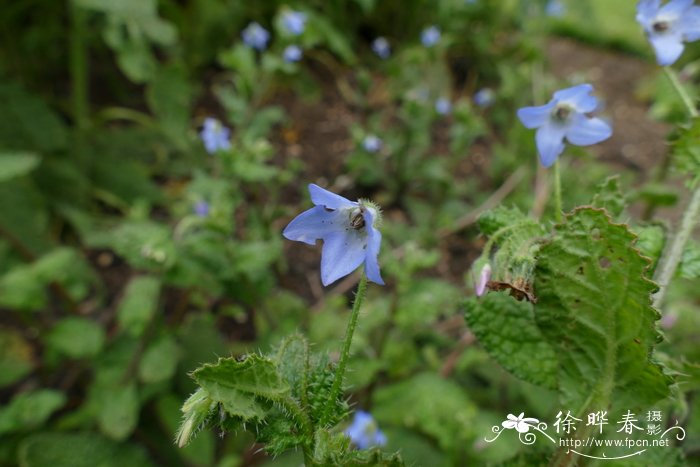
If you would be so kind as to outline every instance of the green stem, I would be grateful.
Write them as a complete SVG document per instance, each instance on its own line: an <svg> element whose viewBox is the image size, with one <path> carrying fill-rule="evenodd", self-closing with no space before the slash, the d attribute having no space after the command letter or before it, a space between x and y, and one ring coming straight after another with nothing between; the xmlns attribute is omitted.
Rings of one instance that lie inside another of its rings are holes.
<svg viewBox="0 0 700 467"><path fill-rule="evenodd" d="M332 388L321 420L323 421L327 420L332 408L335 405L340 393L345 371L349 357L351 344L353 336L357 323L361 306L366 292L367 282L367 278L364 272L363 272L359 283L349 322L347 327L344 341Z"/></svg>
<svg viewBox="0 0 700 467"><path fill-rule="evenodd" d="M555 215L555 218L558 223L562 222L562 203L561 186L560 167L560 163L558 158L554 164L553 168L554 186Z"/></svg>
<svg viewBox="0 0 700 467"><path fill-rule="evenodd" d="M667 77L677 93L683 102L691 118L697 118L699 115L698 111L692 99L683 86L680 81L676 72L672 68L667 66L668 67L663 67L664 72Z"/></svg>
<svg viewBox="0 0 700 467"><path fill-rule="evenodd" d="M679 264L686 244L694 228L700 219L700 184L696 184L695 190L689 203L683 215L680 228L670 245L666 249L663 256L663 260L655 276L655 280L659 285L659 291L655 294L653 304L658 310L663 303L667 290L668 285L674 275Z"/></svg>

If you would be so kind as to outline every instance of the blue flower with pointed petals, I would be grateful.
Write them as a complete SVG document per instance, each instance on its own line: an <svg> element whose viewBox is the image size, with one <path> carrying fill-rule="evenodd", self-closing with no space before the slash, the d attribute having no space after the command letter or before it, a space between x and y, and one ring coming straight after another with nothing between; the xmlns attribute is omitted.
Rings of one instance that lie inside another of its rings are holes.
<svg viewBox="0 0 700 467"><path fill-rule="evenodd" d="M290 11L286 11L282 16L282 24L287 31L291 34L296 36L300 35L304 32L305 26L307 20L307 16L304 12Z"/></svg>
<svg viewBox="0 0 700 467"><path fill-rule="evenodd" d="M436 26L430 26L422 31L421 36L421 40L422 44L426 47L431 47L438 43L441 37L441 33L440 29Z"/></svg>
<svg viewBox="0 0 700 467"><path fill-rule="evenodd" d="M310 184L308 188L314 207L302 213L292 220L283 232L283 236L288 239L314 245L318 239L323 240L321 267L321 277L323 285L326 286L351 273L364 263L365 273L368 280L384 286L380 273L378 259L382 236L376 227L380 221L380 210L376 205L365 200L354 202L326 190L314 184Z"/></svg>
<svg viewBox="0 0 700 467"><path fill-rule="evenodd" d="M684 49L684 42L690 42L700 39L700 7L694 6L692 0L672 0L661 7L661 0L642 0L638 3L636 19L644 28L657 56L657 62L663 66L671 65L679 58Z"/></svg>
<svg viewBox="0 0 700 467"><path fill-rule="evenodd" d="M372 43L371 47L374 53L380 58L385 59L389 57L391 53L390 45L387 39L383 37L377 37Z"/></svg>
<svg viewBox="0 0 700 467"><path fill-rule="evenodd" d="M359 449L367 449L376 446L382 446L386 445L387 439L383 432L379 429L377 423L369 413L360 410L356 412L352 423L344 432Z"/></svg>
<svg viewBox="0 0 700 467"><path fill-rule="evenodd" d="M613 131L609 124L600 118L590 117L586 115L596 109L598 105L597 99L591 94L593 87L587 83L558 91L553 95L553 99L546 105L535 107L525 107L518 110L517 114L524 126L530 129L537 128L536 137L536 144L540 157L541 164L545 167L550 167L564 150L564 138L573 145L584 146L598 143L610 137Z"/></svg>
<svg viewBox="0 0 700 467"><path fill-rule="evenodd" d="M265 49L270 38L270 33L257 22L252 22L242 31L241 35L245 44L254 49L261 51Z"/></svg>
<svg viewBox="0 0 700 467"><path fill-rule="evenodd" d="M220 150L228 150L231 146L229 139L230 137L230 129L222 125L220 121L214 118L206 118L203 125L200 135L204 144L205 148L208 153L212 154Z"/></svg>
<svg viewBox="0 0 700 467"><path fill-rule="evenodd" d="M283 52L283 58L286 62L291 63L297 62L301 59L303 55L303 51L299 46L295 45L288 45Z"/></svg>

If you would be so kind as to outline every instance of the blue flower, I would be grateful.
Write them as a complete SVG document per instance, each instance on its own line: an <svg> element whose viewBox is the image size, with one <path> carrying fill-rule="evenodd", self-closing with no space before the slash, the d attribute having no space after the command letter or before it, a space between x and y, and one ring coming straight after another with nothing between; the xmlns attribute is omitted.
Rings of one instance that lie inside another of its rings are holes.
<svg viewBox="0 0 700 467"><path fill-rule="evenodd" d="M304 32L305 26L307 20L307 16L304 12L290 11L286 11L282 16L282 24L287 31L291 34L296 36L300 35Z"/></svg>
<svg viewBox="0 0 700 467"><path fill-rule="evenodd" d="M252 22L241 33L244 43L250 47L260 51L265 49L270 38L270 33L257 22Z"/></svg>
<svg viewBox="0 0 700 467"><path fill-rule="evenodd" d="M210 209L210 208L209 204L205 201L198 201L194 206L193 210L196 215L200 217L207 217L209 213Z"/></svg>
<svg viewBox="0 0 700 467"><path fill-rule="evenodd" d="M671 65L679 58L685 48L683 43L700 39L700 7L694 6L692 0L672 0L661 7L661 0L642 0L638 3L636 19L644 28L651 43L655 50L658 63L663 66Z"/></svg>
<svg viewBox="0 0 700 467"><path fill-rule="evenodd" d="M310 184L308 188L314 207L302 213L292 220L283 232L283 236L288 239L314 245L319 238L323 240L321 267L321 277L323 285L326 286L351 273L363 263L368 280L384 286L380 273L377 257L380 249L382 236L376 227L380 220L380 210L376 205L365 200L354 202L328 191L314 184Z"/></svg>
<svg viewBox="0 0 700 467"><path fill-rule="evenodd" d="M381 58L385 59L389 57L391 53L391 49L389 44L386 38L382 37L377 37L372 43L371 47L375 54Z"/></svg>
<svg viewBox="0 0 700 467"><path fill-rule="evenodd" d="M387 439L383 432L378 427L377 423L369 413L360 410L355 413L352 423L344 432L359 449L367 449L376 446L383 446L387 444Z"/></svg>
<svg viewBox="0 0 700 467"><path fill-rule="evenodd" d="M362 145L365 150L370 153L374 153L378 152L381 148L383 144L382 140L375 135L371 134L366 136L363 140Z"/></svg>
<svg viewBox="0 0 700 467"><path fill-rule="evenodd" d="M545 8L545 12L548 16L555 17L560 17L564 15L566 11L565 5L559 0L549 0Z"/></svg>
<svg viewBox="0 0 700 467"><path fill-rule="evenodd" d="M479 280L475 285L475 296L479 297L483 296L486 292L488 283L490 279L492 270L490 265L491 264L487 263L481 268Z"/></svg>
<svg viewBox="0 0 700 467"><path fill-rule="evenodd" d="M583 84L558 91L553 95L553 99L547 105L535 107L525 107L518 110L517 114L524 126L530 129L537 128L536 137L536 143L542 165L549 168L562 152L564 148L564 137L573 145L584 146L593 144L603 141L611 136L612 130L609 124L600 118L592 118L585 115L596 110L598 104L596 98L590 94L594 88L588 84Z"/></svg>
<svg viewBox="0 0 700 467"><path fill-rule="evenodd" d="M296 45L290 45L285 48L283 53L283 57L286 62L290 63L299 61L302 57L303 53L302 49Z"/></svg>
<svg viewBox="0 0 700 467"><path fill-rule="evenodd" d="M452 105L449 99L442 97L435 100L435 109L438 114L442 115L446 115L450 113L452 109Z"/></svg>
<svg viewBox="0 0 700 467"><path fill-rule="evenodd" d="M478 106L484 108L488 107L494 103L495 97L493 90L487 88L483 88L477 92L473 97L474 103Z"/></svg>
<svg viewBox="0 0 700 467"><path fill-rule="evenodd" d="M421 40L422 44L426 47L431 47L438 43L441 37L441 33L439 28L435 26L430 26L422 31L421 36Z"/></svg>
<svg viewBox="0 0 700 467"><path fill-rule="evenodd" d="M231 146L229 139L230 137L230 129L223 126L220 121L214 118L206 118L204 122L203 127L200 133L201 138L208 153L212 154L220 150L228 150Z"/></svg>

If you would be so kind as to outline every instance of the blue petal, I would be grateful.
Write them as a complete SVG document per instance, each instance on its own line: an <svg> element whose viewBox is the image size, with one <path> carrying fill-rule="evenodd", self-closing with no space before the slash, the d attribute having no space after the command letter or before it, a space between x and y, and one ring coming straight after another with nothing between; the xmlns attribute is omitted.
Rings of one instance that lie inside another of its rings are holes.
<svg viewBox="0 0 700 467"><path fill-rule="evenodd" d="M344 220L342 213L335 211L328 211L322 206L317 206L300 214L290 222L283 232L283 236L289 240L298 241L313 245L315 244L317 240L325 237L333 232L345 232Z"/></svg>
<svg viewBox="0 0 700 467"><path fill-rule="evenodd" d="M349 231L331 232L324 236L324 242L322 251L321 270L321 277L323 285L326 286L351 273L360 266L365 259L365 250L367 247L367 237L352 229Z"/></svg>
<svg viewBox="0 0 700 467"><path fill-rule="evenodd" d="M678 30L686 41L694 41L700 39L700 7L696 7L694 6L684 13L684 14L680 19L678 23Z"/></svg>
<svg viewBox="0 0 700 467"><path fill-rule="evenodd" d="M649 24L653 21L659 11L661 0L641 0L637 6L637 14L636 18L638 22L642 23L644 25Z"/></svg>
<svg viewBox="0 0 700 467"><path fill-rule="evenodd" d="M381 245L382 235L374 226L375 222L375 214L372 209L368 208L364 210L363 216L365 223L368 237L367 242L367 246L365 262L365 273L369 280L380 285L386 285L381 277L378 261L378 257Z"/></svg>
<svg viewBox="0 0 700 467"><path fill-rule="evenodd" d="M680 56L684 49L681 35L676 32L675 33L667 32L662 35L650 35L649 38L655 50L658 64L664 66L672 65Z"/></svg>
<svg viewBox="0 0 700 467"><path fill-rule="evenodd" d="M659 9L659 16L674 18L678 18L684 15L686 10L692 6L694 0L672 0Z"/></svg>
<svg viewBox="0 0 700 467"><path fill-rule="evenodd" d="M343 197L322 188L314 184L310 184L308 187L312 202L318 206L324 206L330 209L337 209L357 206L358 203L350 201Z"/></svg>
<svg viewBox="0 0 700 467"><path fill-rule="evenodd" d="M597 106L597 99L590 94L594 88L589 84L583 84L561 90L554 93L554 98L560 103L564 103L569 105L579 112L591 112L595 110Z"/></svg>
<svg viewBox="0 0 700 467"><path fill-rule="evenodd" d="M375 440L374 438L375 445L380 446L385 446L387 442L387 439L385 435L381 430L377 430L375 434Z"/></svg>
<svg viewBox="0 0 700 467"><path fill-rule="evenodd" d="M525 107L518 110L516 114L526 128L531 129L537 128L543 126L549 120L552 109L554 108L555 102L551 102L545 105L533 107Z"/></svg>
<svg viewBox="0 0 700 467"><path fill-rule="evenodd" d="M546 168L550 167L555 161L558 156L563 152L564 148L563 140L566 129L565 127L548 124L538 129L536 133L536 143L542 165Z"/></svg>
<svg viewBox="0 0 700 467"><path fill-rule="evenodd" d="M566 132L566 137L568 141L575 145L581 146L585 146L598 143L609 138L612 134L612 127L606 122L599 118L588 118L580 114L573 123L568 128Z"/></svg>

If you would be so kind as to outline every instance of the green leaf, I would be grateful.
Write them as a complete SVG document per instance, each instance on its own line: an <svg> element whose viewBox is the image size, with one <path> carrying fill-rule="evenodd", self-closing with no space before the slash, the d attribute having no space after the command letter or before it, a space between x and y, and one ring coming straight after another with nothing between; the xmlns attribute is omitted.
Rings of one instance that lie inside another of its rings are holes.
<svg viewBox="0 0 700 467"><path fill-rule="evenodd" d="M123 443L117 443L93 433L45 433L31 436L23 441L20 447L18 457L20 467L117 467L132 466L147 467L153 465L149 460L145 451L140 447Z"/></svg>
<svg viewBox="0 0 700 467"><path fill-rule="evenodd" d="M615 176L609 177L597 187L597 191L592 200L592 206L599 208L605 209L612 218L614 219L620 216L625 207L626 203L625 197L622 192L619 185L619 176Z"/></svg>
<svg viewBox="0 0 700 467"><path fill-rule="evenodd" d="M96 398L95 400L98 405L97 419L101 432L113 439L120 441L126 439L133 431L136 427L138 422L140 406L136 387L134 383L123 386L121 385L110 386L106 385L96 388Z"/></svg>
<svg viewBox="0 0 700 467"><path fill-rule="evenodd" d="M170 228L151 221L130 221L121 224L115 228L91 234L86 240L89 246L101 248L111 248L135 268L159 271L167 269L175 262L176 249L171 236Z"/></svg>
<svg viewBox="0 0 700 467"><path fill-rule="evenodd" d="M186 137L189 127L189 110L192 93L191 87L182 68L174 66L160 68L147 90L146 96L149 106L158 118L159 125L164 134L181 149L187 148L187 141Z"/></svg>
<svg viewBox="0 0 700 467"><path fill-rule="evenodd" d="M498 363L517 377L534 384L552 388L557 388L557 356L553 348L544 338L535 321L533 305L526 301L517 301L505 292L491 292L480 298L472 297L465 302L466 318L470 328L481 344Z"/></svg>
<svg viewBox="0 0 700 467"><path fill-rule="evenodd" d="M24 338L21 333L10 328L0 327L0 388L10 385L18 381L29 373L35 365L32 347Z"/></svg>
<svg viewBox="0 0 700 467"><path fill-rule="evenodd" d="M0 182L25 175L38 166L40 159L36 154L19 152L11 153L3 152L5 153L0 153Z"/></svg>
<svg viewBox="0 0 700 467"><path fill-rule="evenodd" d="M648 273L649 276L651 276L663 251L666 233L663 226L656 224L650 224L652 225L636 226L634 229L637 236L637 240L635 246L639 250L642 255L652 259L652 265Z"/></svg>
<svg viewBox="0 0 700 467"><path fill-rule="evenodd" d="M700 118L694 118L689 124L679 127L668 137L671 144L672 159L675 169L684 174L690 175L692 177L697 177L700 172Z"/></svg>
<svg viewBox="0 0 700 467"><path fill-rule="evenodd" d="M241 361L231 358L220 358L216 364L206 364L193 372L192 376L195 380L207 393L211 399L221 404L230 416L239 417L245 420L254 419L262 419L265 415L265 407L256 398L278 401L289 392L290 387L282 378L275 364L270 360L258 355L250 355Z"/></svg>
<svg viewBox="0 0 700 467"><path fill-rule="evenodd" d="M680 265L678 270L681 277L688 279L695 279L700 277L700 246L696 243L691 242L686 247L683 253Z"/></svg>
<svg viewBox="0 0 700 467"><path fill-rule="evenodd" d="M6 406L0 409L0 435L15 431L29 430L40 426L46 422L53 412L61 408L66 403L66 397L62 392L45 389L26 393L21 393L13 398L11 402Z"/></svg>
<svg viewBox="0 0 700 467"><path fill-rule="evenodd" d="M125 290L122 300L119 305L117 313L117 320L122 328L131 335L137 337L142 335L146 327L156 312L160 293L161 284L159 279L151 276L137 276L130 281Z"/></svg>
<svg viewBox="0 0 700 467"><path fill-rule="evenodd" d="M52 348L60 353L72 358L83 358L95 356L100 352L104 343L105 337L103 328L98 324L85 318L75 317L70 317L62 320L52 329L47 338L47 344Z"/></svg>
<svg viewBox="0 0 700 467"><path fill-rule="evenodd" d="M147 383L154 383L167 380L173 376L177 366L179 349L175 340L168 336L165 336L148 347L144 354L139 366L139 376L142 382Z"/></svg>
<svg viewBox="0 0 700 467"><path fill-rule="evenodd" d="M584 409L604 408L612 411L643 408L668 395L671 379L665 375L661 366L650 359L653 347L660 339L655 323L660 317L651 304L651 295L658 287L646 277L650 262L634 248L635 237L625 225L613 224L604 211L592 208L579 208L567 216L565 222L557 226L553 238L541 247L537 263L535 289L538 299L535 309L537 324L559 357L559 387L562 404L583 413Z"/></svg>
<svg viewBox="0 0 700 467"><path fill-rule="evenodd" d="M411 428L433 437L444 450L450 450L462 445L472 438L471 424L476 414L476 407L468 398L464 390L454 382L431 373L422 373L396 384L385 386L375 392L375 407L374 414L381 427L385 423Z"/></svg>

